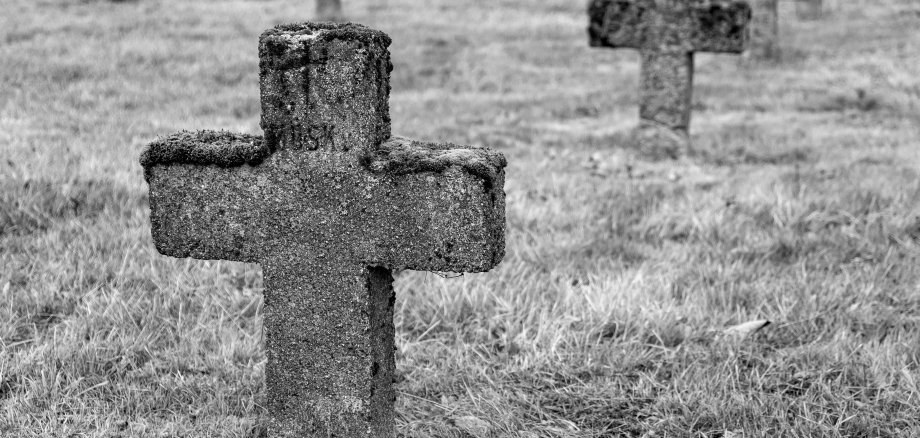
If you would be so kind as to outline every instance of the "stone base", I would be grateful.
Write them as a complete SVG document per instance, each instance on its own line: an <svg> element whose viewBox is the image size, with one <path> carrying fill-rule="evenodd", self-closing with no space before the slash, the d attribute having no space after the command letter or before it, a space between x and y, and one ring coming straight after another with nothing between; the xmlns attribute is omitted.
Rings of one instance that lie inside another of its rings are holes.
<svg viewBox="0 0 920 438"><path fill-rule="evenodd" d="M657 160L670 159L676 159L687 154L690 149L690 139L687 131L680 129L672 129L659 124L644 121L632 132L633 141L643 156Z"/></svg>

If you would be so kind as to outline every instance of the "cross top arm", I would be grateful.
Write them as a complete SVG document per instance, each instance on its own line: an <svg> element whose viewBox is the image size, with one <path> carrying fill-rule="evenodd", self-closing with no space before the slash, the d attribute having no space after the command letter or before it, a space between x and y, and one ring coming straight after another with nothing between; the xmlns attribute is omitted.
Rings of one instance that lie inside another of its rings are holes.
<svg viewBox="0 0 920 438"><path fill-rule="evenodd" d="M378 145L390 138L389 91L389 74L393 69L388 50L391 40L382 32L352 23L300 23L277 26L262 33L259 42L261 104L262 108L261 125L269 149L293 149L349 151L364 145Z"/></svg>

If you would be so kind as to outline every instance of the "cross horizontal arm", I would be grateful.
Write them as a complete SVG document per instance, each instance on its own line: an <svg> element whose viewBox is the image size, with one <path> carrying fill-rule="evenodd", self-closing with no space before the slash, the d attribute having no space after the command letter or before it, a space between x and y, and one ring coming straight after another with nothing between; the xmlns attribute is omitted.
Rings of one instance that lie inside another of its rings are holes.
<svg viewBox="0 0 920 438"><path fill-rule="evenodd" d="M233 167L220 167L226 160L206 161L209 152L224 149L232 151L264 150L261 137L204 131L195 134L183 133L152 143L145 153L145 170L150 188L152 235L159 251L169 256L259 262L270 252L292 244L307 245L322 251L342 253L360 265L439 271L487 271L504 256L504 156L488 149L433 144L398 138L359 152L281 150L266 154L256 166L242 162Z"/></svg>
<svg viewBox="0 0 920 438"><path fill-rule="evenodd" d="M258 191L259 173L255 166L263 162L271 154L260 136L211 131L188 132L183 131L150 143L141 155L141 162L150 190L149 194L152 234L158 250L163 254L179 258L218 259L252 262L258 261L258 250L251 235L251 224L259 222L261 213L258 209L262 198Z"/></svg>
<svg viewBox="0 0 920 438"><path fill-rule="evenodd" d="M749 24L752 16L751 6L744 0L709 0L701 1L697 0L699 4L691 10L692 34L691 38L694 50L700 52L733 53L741 53L746 49L750 36Z"/></svg>
<svg viewBox="0 0 920 438"><path fill-rule="evenodd" d="M739 53L744 50L748 39L747 26L751 18L751 8L745 0L591 0L588 7L589 23L588 31L590 45L617 48L636 48L653 51L716 52Z"/></svg>
<svg viewBox="0 0 920 438"><path fill-rule="evenodd" d="M397 137L359 154L360 165L372 179L386 187L367 199L371 206L367 210L378 212L370 220L392 230L367 239L376 242L377 249L365 252L373 264L392 268L432 271L485 272L498 263L504 255L504 171L506 160L502 154L488 149L423 142ZM382 204L390 208L379 209Z"/></svg>
<svg viewBox="0 0 920 438"><path fill-rule="evenodd" d="M641 48L645 33L645 28L651 24L647 22L647 6L635 1L627 0L593 0L588 4L589 25L588 29L590 46L599 47L624 48Z"/></svg>

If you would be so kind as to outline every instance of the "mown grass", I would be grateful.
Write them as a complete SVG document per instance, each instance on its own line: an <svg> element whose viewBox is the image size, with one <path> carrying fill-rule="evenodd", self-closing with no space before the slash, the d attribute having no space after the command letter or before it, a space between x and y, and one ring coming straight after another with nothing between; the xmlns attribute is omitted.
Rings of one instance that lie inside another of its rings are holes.
<svg viewBox="0 0 920 438"><path fill-rule="evenodd" d="M636 123L637 54L587 48L582 2L505 0L497 2L346 1L348 16L393 35L392 119L399 135L495 146L508 156L507 257L493 273L447 278L417 271L397 273L398 418L401 434L413 437L791 436L920 436L920 174L920 63L920 7L910 0L838 2L830 16L819 22L797 22L788 3L782 7L783 60L763 64L727 56L698 55L692 156L676 162L646 160L629 142L629 129ZM258 133L257 35L272 24L310 19L314 4L283 0L11 1L0 18L0 397L0 434L6 436L259 437L264 431L261 276L257 265L170 259L157 254L150 241L145 189L137 157L146 141L180 129L211 128ZM759 318L774 323L745 339L727 338L723 328Z"/></svg>

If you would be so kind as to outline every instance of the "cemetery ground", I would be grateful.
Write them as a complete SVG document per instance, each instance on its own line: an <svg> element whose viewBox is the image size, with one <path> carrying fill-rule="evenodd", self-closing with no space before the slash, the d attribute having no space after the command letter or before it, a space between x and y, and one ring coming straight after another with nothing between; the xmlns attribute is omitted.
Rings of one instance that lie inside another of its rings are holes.
<svg viewBox="0 0 920 438"><path fill-rule="evenodd" d="M726 55L697 55L692 133L694 153L679 161L658 160L632 148L629 131L638 121L638 55L633 51L588 48L584 4L565 0L447 1L345 1L348 17L393 36L391 112L395 135L494 147L507 155L507 246L505 260L491 273L471 275L396 272L397 427L407 437L803 436L920 436L920 37L920 8L911 0L851 0L817 23L796 21L789 1L781 4L782 61L748 62ZM261 274L257 265L172 259L157 254L150 236L146 188L137 158L146 142L181 129L215 128L259 134L257 35L277 23L309 20L314 4L288 0L132 1L10 0L0 22L0 437L259 437L264 432ZM762 318L773 324L746 336L726 333L725 328Z"/></svg>

